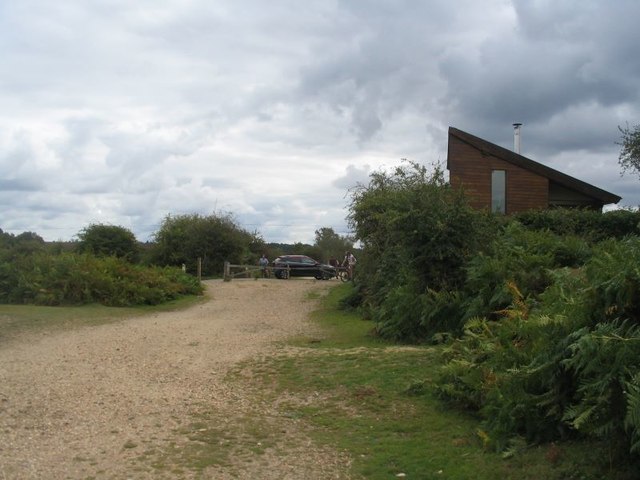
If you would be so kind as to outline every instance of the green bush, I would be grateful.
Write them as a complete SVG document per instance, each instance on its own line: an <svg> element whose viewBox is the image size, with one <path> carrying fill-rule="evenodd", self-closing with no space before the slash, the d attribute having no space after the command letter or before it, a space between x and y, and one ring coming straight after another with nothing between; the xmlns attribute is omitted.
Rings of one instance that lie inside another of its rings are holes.
<svg viewBox="0 0 640 480"><path fill-rule="evenodd" d="M202 287L197 279L183 273L180 269L138 266L116 257L104 257L100 258L87 254L64 253L57 255L39 253L32 255L15 257L9 261L5 260L0 262L0 303L51 305L97 303L112 306L126 306L161 303L186 294L202 294Z"/></svg>
<svg viewBox="0 0 640 480"><path fill-rule="evenodd" d="M365 315L376 320L378 332L384 337L408 341L423 340L436 331L441 320L431 315L430 311L436 299L430 291L455 292L464 283L465 267L469 259L488 244L489 239L497 232L497 224L492 217L469 207L462 193L451 189L445 182L441 171L437 169L430 175L423 166L411 163L390 173L378 172L372 174L370 183L354 190L349 217L351 225L362 245L362 251L356 271L356 283L360 285L359 293Z"/></svg>
<svg viewBox="0 0 640 480"><path fill-rule="evenodd" d="M467 276L464 291L468 298L468 304L464 317L471 318L476 316L496 318L500 311L508 307L514 299L509 284L515 285L527 301L535 302L537 298L551 283L553 269L564 267L576 267L584 264L590 257L592 253L587 242L574 236L560 236L548 231L529 231L516 222L511 222L492 243L487 252L479 254L470 260L467 269Z"/></svg>
<svg viewBox="0 0 640 480"><path fill-rule="evenodd" d="M390 290L385 300L375 312L373 318L377 324L376 330L378 334L385 338L399 341L412 342L417 342L426 337L427 332L421 321L421 317L423 310L422 297L416 294L414 285L404 283Z"/></svg>
<svg viewBox="0 0 640 480"><path fill-rule="evenodd" d="M532 442L579 434L611 440L611 457L620 458L640 452L640 297L640 238L630 237L620 241L608 240L595 247L592 256L582 268L561 268L550 273L550 284L534 303L528 302L514 284L510 285L512 304L493 319L475 318L468 321L461 337L450 342L443 351L444 364L437 383L437 390L443 398L478 411L483 416L487 437L497 449L507 448L511 439L523 437Z"/></svg>
<svg viewBox="0 0 640 480"><path fill-rule="evenodd" d="M515 292L516 301L499 320L493 321L477 317L467 322L463 337L452 341L443 351L444 365L439 376L436 389L442 398L479 412L484 420L487 441L498 450L506 449L513 438L522 438L532 443L565 436L571 430L562 420L565 408L569 405L575 389L575 380L566 370L561 363L565 356L566 337L570 329L566 319L560 316L552 317L540 314L532 314L519 294Z"/></svg>
<svg viewBox="0 0 640 480"><path fill-rule="evenodd" d="M562 237L547 231L529 231L516 222L512 222L503 229L484 251L469 259L465 270L467 279L460 289L428 289L420 294L419 289L409 283L410 275L394 278L394 287L384 291L384 298L373 316L378 323L378 331L384 336L392 339L416 342L423 341L439 333L460 334L465 321L475 317L500 318L503 311L515 301L514 291L523 298L526 303L533 305L539 301L539 297L553 281L555 268L581 266L592 256L592 250L585 241L576 237Z"/></svg>
<svg viewBox="0 0 640 480"><path fill-rule="evenodd" d="M373 318L376 322L376 332L381 336L392 340L413 343L420 343L432 338L437 334L444 332L456 334L461 332L463 315L466 307L465 298L457 291L431 290L416 296L415 287L409 284L402 284L390 290L386 299L375 312Z"/></svg>
<svg viewBox="0 0 640 480"><path fill-rule="evenodd" d="M618 319L628 319L635 323L640 323L640 237L630 237L619 241L611 240L600 243L593 258L586 266L586 274L590 281L589 291L585 299L591 313L592 323L596 323Z"/></svg>
<svg viewBox="0 0 640 480"><path fill-rule="evenodd" d="M592 330L586 327L571 334L569 347L570 355L563 361L563 366L571 371L579 380L579 386L576 391L572 403L565 411L563 420L580 432L609 440L617 449L640 453L640 371L640 325L633 325L628 322L613 321L608 323L600 323Z"/></svg>
<svg viewBox="0 0 640 480"><path fill-rule="evenodd" d="M590 241L596 242L610 238L620 239L628 235L640 235L640 211L624 210L616 210L603 213L592 210L566 209L554 209L552 210L535 210L518 213L514 218L528 228L536 230L548 230L560 235L577 235Z"/></svg>

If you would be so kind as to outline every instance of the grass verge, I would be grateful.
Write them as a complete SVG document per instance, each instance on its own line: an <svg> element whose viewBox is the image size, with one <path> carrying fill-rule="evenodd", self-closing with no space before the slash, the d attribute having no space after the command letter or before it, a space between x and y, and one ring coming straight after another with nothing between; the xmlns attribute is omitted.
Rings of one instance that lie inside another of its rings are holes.
<svg viewBox="0 0 640 480"><path fill-rule="evenodd" d="M322 306L313 316L324 332L318 339L297 338L291 343L301 348L298 355L265 359L260 365L246 368L260 368L268 381L256 386L256 393L275 403L279 398L282 416L297 419L317 443L349 454L353 460L351 474L353 478L386 479L399 477L426 479L609 479L631 478L623 472L617 472L603 455L593 455L594 451L607 451L596 443L572 442L535 446L517 445L506 454L498 454L484 449L479 420L468 414L447 408L431 393L432 376L438 367L436 347L401 347L388 344L370 335L371 324L360 319L358 315L339 310L338 303L350 287L346 285L334 288L322 301Z"/></svg>

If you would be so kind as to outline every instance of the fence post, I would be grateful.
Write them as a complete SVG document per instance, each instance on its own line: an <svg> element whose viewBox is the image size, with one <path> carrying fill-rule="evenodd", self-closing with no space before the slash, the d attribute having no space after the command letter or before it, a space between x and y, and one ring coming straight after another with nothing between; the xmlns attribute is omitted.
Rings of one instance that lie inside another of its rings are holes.
<svg viewBox="0 0 640 480"><path fill-rule="evenodd" d="M197 276L199 281L201 281L202 277L202 259L203 258L199 257L197 259Z"/></svg>
<svg viewBox="0 0 640 480"><path fill-rule="evenodd" d="M229 261L225 261L224 263L223 276L223 280L226 281L231 281L232 279L231 273L230 270L230 263Z"/></svg>

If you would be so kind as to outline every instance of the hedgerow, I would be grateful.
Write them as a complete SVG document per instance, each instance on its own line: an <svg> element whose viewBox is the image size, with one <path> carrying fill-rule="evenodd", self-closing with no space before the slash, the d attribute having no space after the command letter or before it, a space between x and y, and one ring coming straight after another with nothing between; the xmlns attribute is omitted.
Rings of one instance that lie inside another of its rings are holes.
<svg viewBox="0 0 640 480"><path fill-rule="evenodd" d="M623 209L602 213L598 211L579 209L553 209L549 210L530 210L515 215L514 219L530 230L547 230L560 235L575 235L591 241L599 241L611 238L621 239L627 235L640 235L640 211Z"/></svg>

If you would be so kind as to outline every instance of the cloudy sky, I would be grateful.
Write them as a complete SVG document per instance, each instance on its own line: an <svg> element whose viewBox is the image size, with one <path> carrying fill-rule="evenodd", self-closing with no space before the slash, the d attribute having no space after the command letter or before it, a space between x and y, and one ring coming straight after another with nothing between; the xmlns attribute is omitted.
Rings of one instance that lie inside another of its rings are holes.
<svg viewBox="0 0 640 480"><path fill-rule="evenodd" d="M619 126L640 124L640 29L640 3L636 0L149 0L0 0L0 228L14 234L32 230L48 240L69 240L90 223L118 224L132 230L140 240L148 240L167 214L231 212L245 229L259 232L267 242L312 242L316 228L329 227L342 234L349 232L345 220L349 187L366 180L372 170L395 167L403 157L428 165L446 161L447 127L453 126L508 148L513 148L513 122L523 122L521 154L624 197L620 205L640 205L640 178L619 172Z"/></svg>

